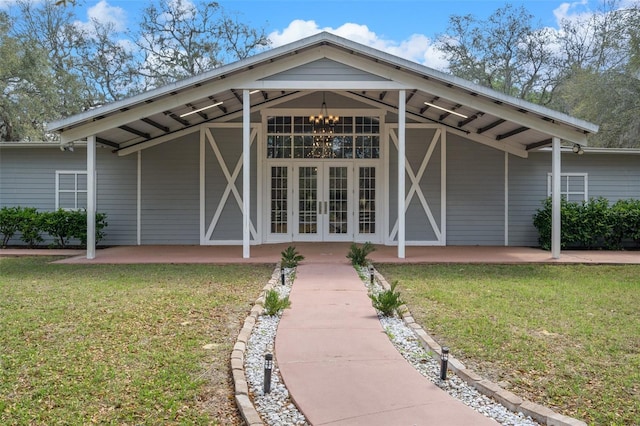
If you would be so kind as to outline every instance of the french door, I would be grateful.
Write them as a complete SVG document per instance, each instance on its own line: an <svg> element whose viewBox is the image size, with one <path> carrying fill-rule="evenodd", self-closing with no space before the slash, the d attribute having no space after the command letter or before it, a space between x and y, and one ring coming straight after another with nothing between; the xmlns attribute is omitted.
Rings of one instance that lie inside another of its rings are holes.
<svg viewBox="0 0 640 426"><path fill-rule="evenodd" d="M270 166L269 195L270 221L267 241L366 241L379 242L381 233L381 225L378 212L379 202L375 199L379 193L375 165L357 165L352 162L298 162Z"/></svg>
<svg viewBox="0 0 640 426"><path fill-rule="evenodd" d="M294 166L294 186L293 219L294 223L293 236L294 240L303 241L350 241L353 236L353 207L351 165L324 163L315 164L298 164Z"/></svg>

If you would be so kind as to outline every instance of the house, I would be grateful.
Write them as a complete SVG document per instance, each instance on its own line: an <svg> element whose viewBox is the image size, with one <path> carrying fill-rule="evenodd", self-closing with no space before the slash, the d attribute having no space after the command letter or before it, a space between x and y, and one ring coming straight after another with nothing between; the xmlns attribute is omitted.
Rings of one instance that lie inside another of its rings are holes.
<svg viewBox="0 0 640 426"><path fill-rule="evenodd" d="M108 214L106 245L164 244L243 245L243 257L250 257L250 245L302 241L349 241L396 245L401 258L407 245L538 245L531 217L548 195L553 194L555 222L552 254L559 257L559 206L562 193L574 200L602 196L612 199L640 197L640 151L585 149L588 134L599 130L593 124L491 90L327 33L322 33L160 88L49 124L49 129L60 134L61 144L4 144L0 149L0 206L32 206L44 209L85 207ZM95 241L88 239L87 257L95 257ZM95 225L88 214L89 236Z"/></svg>

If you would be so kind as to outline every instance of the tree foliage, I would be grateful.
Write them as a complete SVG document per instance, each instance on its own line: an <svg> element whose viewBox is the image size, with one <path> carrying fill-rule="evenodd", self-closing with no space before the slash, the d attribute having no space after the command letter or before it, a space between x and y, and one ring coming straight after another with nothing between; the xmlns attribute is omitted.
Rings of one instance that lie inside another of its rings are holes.
<svg viewBox="0 0 640 426"><path fill-rule="evenodd" d="M217 2L176 0L154 0L143 11L136 26L125 29L113 22L94 19L83 23L74 15L73 1L35 0L18 0L10 12L0 12L0 88L3 96L0 100L0 140L9 141L45 140L56 136L45 134L45 124L49 121L91 109L150 89L205 72L237 59L242 59L269 44L263 29L252 28L230 15Z"/></svg>
<svg viewBox="0 0 640 426"><path fill-rule="evenodd" d="M550 107L600 125L600 133L590 136L592 145L611 147L640 147L640 4L626 2L623 8L619 0L605 0L600 11L564 19L557 30L534 24L532 15L523 7L504 6L484 20L468 15L451 15L447 33L439 37L440 47L449 63L449 71L453 74L501 92Z"/></svg>
<svg viewBox="0 0 640 426"><path fill-rule="evenodd" d="M496 11L485 21L471 15L454 15L450 17L448 33L439 37L441 48L449 62L450 73L509 95L542 103L548 102L548 93L553 82L554 75L550 66L552 54L551 48L548 44L549 29L536 29L533 23L533 16L523 6L516 8L508 4Z"/></svg>

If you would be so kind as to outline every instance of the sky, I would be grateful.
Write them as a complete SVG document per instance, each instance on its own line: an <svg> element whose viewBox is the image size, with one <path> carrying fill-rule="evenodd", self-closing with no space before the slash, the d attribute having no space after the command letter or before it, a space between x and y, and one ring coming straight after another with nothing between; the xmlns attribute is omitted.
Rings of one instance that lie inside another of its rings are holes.
<svg viewBox="0 0 640 426"><path fill-rule="evenodd" d="M219 2L227 12L236 15L239 21L255 28L264 28L275 47L306 37L321 31L326 31L404 58L438 69L445 69L446 63L434 47L434 40L447 29L449 17L454 14L459 15L471 14L481 19L488 17L497 9L505 5L507 0L302 0L224 0ZM143 8L150 3L146 0L78 0L74 8L79 20L87 21L91 18L113 21L120 29L136 25L136 20ZM515 6L524 5L535 17L533 21L543 27L558 28L560 20L597 11L602 0L526 0L509 0ZM0 0L0 9L8 7L16 0Z"/></svg>

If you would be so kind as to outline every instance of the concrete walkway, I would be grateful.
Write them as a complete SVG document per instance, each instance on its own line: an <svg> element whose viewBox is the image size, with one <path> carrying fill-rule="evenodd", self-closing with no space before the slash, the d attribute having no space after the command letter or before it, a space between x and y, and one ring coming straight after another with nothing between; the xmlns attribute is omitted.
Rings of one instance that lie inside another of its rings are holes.
<svg viewBox="0 0 640 426"><path fill-rule="evenodd" d="M277 333L275 351L282 377L295 402L312 425L496 425L496 422L469 408L440 389L415 370L394 347L384 332L368 297L366 288L351 265L344 261L332 265L306 262L298 267L294 286L290 295L292 307L284 312Z"/></svg>

